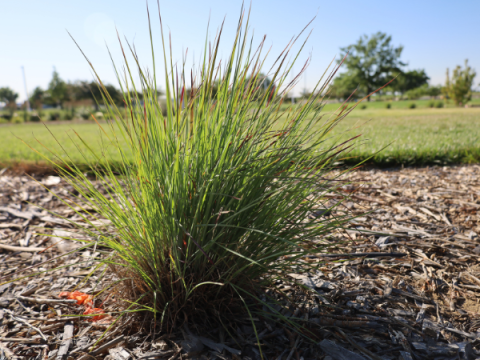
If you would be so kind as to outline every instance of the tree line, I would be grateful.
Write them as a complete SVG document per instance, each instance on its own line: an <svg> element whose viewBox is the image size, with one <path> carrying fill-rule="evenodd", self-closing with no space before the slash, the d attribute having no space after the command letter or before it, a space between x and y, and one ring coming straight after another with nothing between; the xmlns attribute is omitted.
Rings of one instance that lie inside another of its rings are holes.
<svg viewBox="0 0 480 360"><path fill-rule="evenodd" d="M445 86L432 86L428 84L429 78L424 69L406 70L407 63L401 60L403 46L392 46L392 37L383 32L378 32L370 36L365 35L359 38L357 42L346 47L340 48L341 56L338 61L346 70L335 77L329 89L329 97L341 100L355 100L376 92L380 94L394 94L413 99L423 96L435 97L441 95L452 100L458 106L466 104L472 98L472 89L476 72L468 64L466 59L464 67L458 66L451 72L447 68ZM39 110L46 106L54 107L63 109L67 102L72 107L82 101L86 100L94 106L96 111L103 102L102 93L96 83L87 81L65 82L55 68L47 88L36 87L30 96L29 101L32 108ZM16 101L19 95L8 87L0 87L0 100L12 114L17 108ZM105 84L105 88L117 106L123 104L123 93L113 85ZM270 80L267 76L260 74L261 79L246 83L269 88ZM141 98L141 94L135 94L135 98ZM366 98L370 102L371 97Z"/></svg>
<svg viewBox="0 0 480 360"><path fill-rule="evenodd" d="M330 89L330 96L341 100L362 98L376 91L381 94L389 93L407 97L411 99L418 98L422 96L435 96L443 95L448 99L452 99L457 106L465 104L471 100L473 83L476 73L468 64L466 59L464 68L457 66L450 77L448 68L446 81L444 86L430 86L428 82L429 78L424 69L406 70L407 63L401 60L403 46L396 47L392 45L392 37L383 32L378 32L370 36L365 35L359 38L357 42L341 49L341 55L339 61L347 70L336 77ZM370 102L371 97L366 98Z"/></svg>
<svg viewBox="0 0 480 360"><path fill-rule="evenodd" d="M55 68L51 79L46 90L39 87L35 87L29 98L30 108L39 110L45 107L53 107L63 109L68 102L72 106L76 103L87 100L98 110L98 106L103 103L102 94L96 82L83 81L67 82L62 79ZM17 109L16 101L19 95L7 86L0 88L0 102L6 103L6 108L12 112ZM117 104L123 103L123 96L122 92L112 85L108 84L103 84L113 100Z"/></svg>
<svg viewBox="0 0 480 360"><path fill-rule="evenodd" d="M65 82L60 76L58 72L54 69L48 88L44 90L40 87L36 87L33 91L29 99L31 106L36 109L43 107L44 105L53 107L64 108L65 103L69 102L73 102L73 103L84 100L91 100L93 106L95 106L98 110L98 104L103 102L101 90L95 82L82 81L70 82ZM118 104L122 103L123 99L123 93L114 86L106 83L104 86L114 101Z"/></svg>

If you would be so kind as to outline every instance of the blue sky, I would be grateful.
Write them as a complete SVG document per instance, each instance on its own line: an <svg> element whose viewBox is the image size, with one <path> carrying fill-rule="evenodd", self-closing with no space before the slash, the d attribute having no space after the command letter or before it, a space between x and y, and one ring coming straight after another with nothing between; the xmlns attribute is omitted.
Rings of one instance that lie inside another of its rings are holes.
<svg viewBox="0 0 480 360"><path fill-rule="evenodd" d="M470 64L479 74L475 82L476 87L480 81L480 64L479 27L480 1L408 0L400 2L368 0L359 1L289 0L252 0L251 28L258 43L263 35L267 35L266 45L272 47L270 58L274 59L293 36L297 34L317 14L312 26L313 32L295 69L300 70L301 64L311 55L311 65L297 87L299 92L305 85L310 90L332 59L339 56L339 48L353 43L362 35L381 31L392 35L394 45L404 45L402 59L407 62L409 69L425 69L433 84L443 84L446 68L452 68L468 59ZM88 65L67 33L69 31L92 62L104 81L116 84L116 80L104 41L108 43L115 61L121 62L121 55L115 35L115 27L136 46L142 64L149 67L150 57L146 5L145 0L84 0L80 1L36 0L0 0L0 35L0 87L9 86L25 98L21 67L25 67L29 93L38 85L46 89L55 65L64 81L91 80L92 75ZM222 52L227 54L228 45L234 34L242 1L237 0L160 1L165 30L172 34L174 60L182 61L182 50L188 48L190 59L193 53L198 60L204 44L207 22L210 16L212 36L226 15ZM159 52L160 45L156 0L148 0L154 27L155 47ZM160 77L159 86L164 81Z"/></svg>

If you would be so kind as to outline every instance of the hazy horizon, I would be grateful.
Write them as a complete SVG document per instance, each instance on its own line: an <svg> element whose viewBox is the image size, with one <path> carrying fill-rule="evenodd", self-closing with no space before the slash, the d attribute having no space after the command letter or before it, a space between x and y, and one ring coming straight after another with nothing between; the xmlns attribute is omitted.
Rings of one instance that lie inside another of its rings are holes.
<svg viewBox="0 0 480 360"><path fill-rule="evenodd" d="M391 35L393 46L404 45L402 60L408 63L407 69L425 69L433 85L444 84L447 66L451 69L469 59L469 65L480 72L480 49L475 43L476 18L480 10L480 2L466 1L455 4L444 1L403 2L401 6L391 6L377 0L365 1L359 7L355 1L336 2L312 1L287 2L283 1L253 1L249 28L255 32L255 45L267 34L265 49L272 48L266 70L287 43L317 14L310 27L313 31L294 70L298 72L310 55L311 62L304 78L300 79L296 91L311 90L331 61L339 56L340 48L354 43L362 35L381 31ZM55 66L64 81L93 80L89 66L67 32L71 33L105 82L118 85L105 44L109 45L114 59L120 64L122 59L114 27L135 46L143 65L151 67L146 3L106 0L100 3L88 0L77 3L26 0L21 2L6 2L2 4L3 19L0 28L2 34L11 34L0 39L2 51L0 73L0 87L8 86L20 94L18 101L24 101L25 95L21 66L25 67L28 90L30 94L37 85L46 88ZM182 54L188 49L187 68L193 64L192 57L199 58L204 48L207 24L210 16L210 41L226 16L220 57L228 55L230 42L235 32L242 1L225 2L218 0L208 0L201 3L192 1L160 2L163 23L167 38L171 30L174 61L182 62ZM156 56L160 60L161 41L156 1L150 0L148 3L152 20ZM157 80L161 87L164 78L163 74ZM478 89L478 76L473 87ZM158 66L163 66L163 61L156 61ZM300 40L295 49L302 45Z"/></svg>

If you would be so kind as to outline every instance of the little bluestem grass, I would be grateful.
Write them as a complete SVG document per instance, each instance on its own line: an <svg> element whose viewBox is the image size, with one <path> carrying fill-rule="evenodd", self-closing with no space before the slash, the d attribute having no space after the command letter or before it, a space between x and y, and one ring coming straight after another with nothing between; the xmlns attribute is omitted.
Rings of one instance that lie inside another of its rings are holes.
<svg viewBox="0 0 480 360"><path fill-rule="evenodd" d="M201 65L193 71L174 65L162 35L166 106L162 110L158 100L156 59L153 49L153 35L150 27L153 66L150 73L143 69L133 48L119 41L124 57L124 72L116 71L124 96L125 108L116 107L92 65L111 118L116 120L100 127L104 135L104 146L100 149L93 148L80 136L72 140L106 191L100 191L69 158L68 153L57 153L49 160L76 190L76 204L85 212L77 211L96 230L83 229L98 240L98 245L111 250L111 255L102 261L122 280L121 296L140 310L151 310L157 323L169 330L185 321L197 321L204 324L228 321L240 311L259 315L259 304L268 305L259 294L266 288L276 291L277 281L293 282L286 274L298 271L299 263L307 270L310 265L301 259L323 249L315 242L348 220L347 216L327 218L309 216L314 209L326 202L325 195L336 191L339 183L331 174L335 162L349 146L349 141L332 145L331 130L351 109L341 109L329 117L322 116L322 101L336 68L324 80L320 80L308 100L297 106L281 106L301 73L292 78L290 72L299 52L293 55L293 62L286 61L298 37L291 41L269 69L265 71L264 39L256 49L248 37L248 16L242 11L229 57L223 62L217 58L223 26L218 31L211 46L206 40ZM115 232L96 227L84 214L110 220ZM114 165L108 160L113 150L122 161ZM285 320L279 312L270 307L274 319ZM268 85L262 71L272 80ZM138 74L141 80L136 83L133 74Z"/></svg>

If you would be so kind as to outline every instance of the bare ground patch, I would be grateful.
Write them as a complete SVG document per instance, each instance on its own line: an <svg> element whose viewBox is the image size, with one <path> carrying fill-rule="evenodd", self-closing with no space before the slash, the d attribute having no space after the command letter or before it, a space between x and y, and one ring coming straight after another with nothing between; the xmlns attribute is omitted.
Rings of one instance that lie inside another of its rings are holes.
<svg viewBox="0 0 480 360"><path fill-rule="evenodd" d="M284 293L301 304L283 315L301 319L314 341L299 336L285 327L275 325L262 318L255 319L264 356L269 359L341 359L341 355L354 359L472 359L480 356L480 261L480 165L359 171L352 177L365 184L344 186L342 194L332 195L324 206L343 201L331 215L347 211L359 214L346 230L340 230L311 244L329 244L329 254L307 257L304 261L319 263L316 274L292 276L315 292L307 297L298 289L285 286ZM102 254L102 249L93 247L58 258L80 244L61 239L76 231L67 221L57 218L37 205L76 222L83 223L81 217L53 197L43 186L24 176L11 176L4 173L0 178L0 285L0 343L0 358L36 359L57 358L161 359L186 358L256 359L260 357L256 338L249 320L229 332L219 329L184 328L172 334L156 333L153 322L141 323L136 327L126 326L133 319L126 316L110 327L120 310L115 297L107 288L111 274L100 280L98 272L89 277L91 267ZM82 314L82 307L58 297L60 292L75 290L95 295L95 305L110 313L112 317L93 322L72 315ZM47 188L68 198L66 185L55 177L38 178ZM6 281L38 273L10 284ZM54 272L46 271L62 265L69 265ZM54 239L40 233L55 234Z"/></svg>

